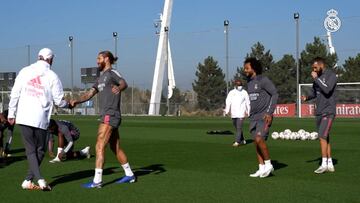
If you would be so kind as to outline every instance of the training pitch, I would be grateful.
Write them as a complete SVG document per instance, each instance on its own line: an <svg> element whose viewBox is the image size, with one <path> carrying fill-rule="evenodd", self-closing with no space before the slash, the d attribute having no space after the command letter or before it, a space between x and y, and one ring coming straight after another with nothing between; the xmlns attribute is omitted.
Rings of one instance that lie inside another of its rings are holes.
<svg viewBox="0 0 360 203"><path fill-rule="evenodd" d="M254 147L248 132L248 120L244 124L244 132L249 144L236 148L231 146L235 135L209 135L205 133L210 130L229 130L234 131L230 118L154 117L123 117L122 125L120 131L122 146L127 154L131 166L138 178L138 182L131 184L115 184L115 180L124 175L123 170L108 147L107 151L103 177L104 187L100 189L84 189L80 185L91 180L94 172L94 149L98 123L97 116L62 116L55 119L65 119L71 121L80 128L81 134L79 141L75 143L75 149L80 149L90 144L92 156L90 159L76 160L68 160L64 162L55 164L48 163L50 159L47 153L41 167L42 174L54 189L50 192L34 191L23 191L20 186L26 173L27 163L19 131L16 126L12 148L12 156L0 164L0 190L1 202L113 202L117 201L126 202L360 202L359 190L360 168L359 158L360 154L359 146L360 142L360 119L335 119L331 133L331 139L334 163L336 171L332 173L318 174L313 173L320 161L320 149L318 141L282 140L274 140L269 137L268 144L275 171L273 176L264 179L256 178L250 178L249 174L255 172L258 166L256 160ZM271 131L295 130L304 129L308 131L315 131L315 119L275 118Z"/></svg>

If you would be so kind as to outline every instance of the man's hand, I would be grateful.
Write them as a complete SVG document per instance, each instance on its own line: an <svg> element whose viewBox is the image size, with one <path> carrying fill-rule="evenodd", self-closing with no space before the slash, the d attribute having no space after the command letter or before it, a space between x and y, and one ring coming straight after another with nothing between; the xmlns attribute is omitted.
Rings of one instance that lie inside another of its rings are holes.
<svg viewBox="0 0 360 203"><path fill-rule="evenodd" d="M302 101L306 101L307 100L307 96L302 95L301 98Z"/></svg>
<svg viewBox="0 0 360 203"><path fill-rule="evenodd" d="M263 118L265 122L268 126L271 125L273 117L270 115L269 114L265 114Z"/></svg>
<svg viewBox="0 0 360 203"><path fill-rule="evenodd" d="M312 78L315 79L319 76L318 75L317 72L313 71L311 73Z"/></svg>
<svg viewBox="0 0 360 203"><path fill-rule="evenodd" d="M15 123L15 118L8 118L8 121L10 125L14 125Z"/></svg>
<svg viewBox="0 0 360 203"><path fill-rule="evenodd" d="M115 85L113 85L112 88L112 93L117 94L121 93L120 92L120 87Z"/></svg>
<svg viewBox="0 0 360 203"><path fill-rule="evenodd" d="M66 160L66 153L65 152L61 152L58 156L58 158L62 161Z"/></svg>
<svg viewBox="0 0 360 203"><path fill-rule="evenodd" d="M77 100L76 100L73 99L69 101L69 107L70 109L75 108L77 104Z"/></svg>

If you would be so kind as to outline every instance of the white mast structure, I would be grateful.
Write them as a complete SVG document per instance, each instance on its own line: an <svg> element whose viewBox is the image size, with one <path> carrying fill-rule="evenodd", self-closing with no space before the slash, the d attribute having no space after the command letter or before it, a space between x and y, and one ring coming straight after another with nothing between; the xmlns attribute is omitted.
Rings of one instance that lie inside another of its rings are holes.
<svg viewBox="0 0 360 203"><path fill-rule="evenodd" d="M338 12L336 10L332 9L330 9L327 13L328 16L325 18L324 22L324 26L327 31L327 35L326 35L330 54L335 54L335 47L333 46L331 33L335 32L340 29L341 25L341 21L337 16ZM336 68L337 64L335 64L335 66Z"/></svg>
<svg viewBox="0 0 360 203"><path fill-rule="evenodd" d="M165 68L167 65L168 79L168 93L167 97L169 100L172 96L173 90L175 87L175 81L172 61L171 54L169 39L169 32L172 10L173 0L165 0L163 13L160 16L160 22L161 24L159 34L159 40L157 52L153 81L151 95L149 110L149 115L159 115L161 95L162 93L162 86Z"/></svg>

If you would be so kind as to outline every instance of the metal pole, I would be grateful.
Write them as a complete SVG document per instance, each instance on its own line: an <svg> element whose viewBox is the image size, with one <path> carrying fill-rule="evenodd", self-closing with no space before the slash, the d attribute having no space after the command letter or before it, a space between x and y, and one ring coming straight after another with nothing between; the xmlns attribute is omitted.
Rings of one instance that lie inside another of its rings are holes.
<svg viewBox="0 0 360 203"><path fill-rule="evenodd" d="M29 66L31 62L30 61L30 45L27 45L27 56L28 54L27 59L27 63Z"/></svg>
<svg viewBox="0 0 360 203"><path fill-rule="evenodd" d="M301 104L298 98L299 98L300 95L299 90L299 16L300 18L299 13L294 13L294 17L296 24L296 90L297 94L296 94L297 112L297 116L299 117L301 112L300 111L300 106Z"/></svg>
<svg viewBox="0 0 360 203"><path fill-rule="evenodd" d="M229 30L228 29L229 25L229 21L227 20L225 20L224 23L225 42L226 54L226 93L230 92L229 91L229 76L228 72L229 60L229 55L228 38L228 34Z"/></svg>
<svg viewBox="0 0 360 203"><path fill-rule="evenodd" d="M71 65L71 91L73 95L74 82L73 79L73 36L69 36L70 45L71 53L70 61Z"/></svg>
<svg viewBox="0 0 360 203"><path fill-rule="evenodd" d="M117 32L113 32L114 41L115 45L115 54L114 52L116 58L117 56L117 48L118 34ZM115 62L115 63L114 66L115 64L115 69L117 69L117 62Z"/></svg>
<svg viewBox="0 0 360 203"><path fill-rule="evenodd" d="M167 27L164 28L165 34L165 42L166 46L165 47L166 51L165 62L167 70L168 73L169 70L169 48L168 50L169 45L169 41L168 34L169 28ZM167 97L167 116L169 116L170 110L170 100L168 96ZM169 90L169 77L168 79L168 92Z"/></svg>
<svg viewBox="0 0 360 203"><path fill-rule="evenodd" d="M134 81L133 79L132 86L132 94L131 98L132 102L131 110L131 114L134 115Z"/></svg>

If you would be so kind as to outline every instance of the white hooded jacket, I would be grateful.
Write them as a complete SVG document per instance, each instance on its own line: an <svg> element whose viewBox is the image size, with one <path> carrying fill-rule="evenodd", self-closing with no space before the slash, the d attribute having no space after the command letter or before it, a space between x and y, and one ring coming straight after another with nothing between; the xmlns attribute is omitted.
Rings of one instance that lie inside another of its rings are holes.
<svg viewBox="0 0 360 203"><path fill-rule="evenodd" d="M242 89L241 85L240 87L236 88L235 88L229 92L227 96L226 101L225 113L228 114L230 111L232 119L233 118L243 118L247 115L248 117L250 110L250 103L249 96L246 90Z"/></svg>
<svg viewBox="0 0 360 203"><path fill-rule="evenodd" d="M22 69L16 78L15 83L12 89L10 97L8 118L16 118L16 123L43 129L47 129L49 122L53 105L53 103L60 107L65 107L69 104L63 99L64 94L61 82L56 74L50 69L50 65L44 61L40 60L35 63Z"/></svg>

